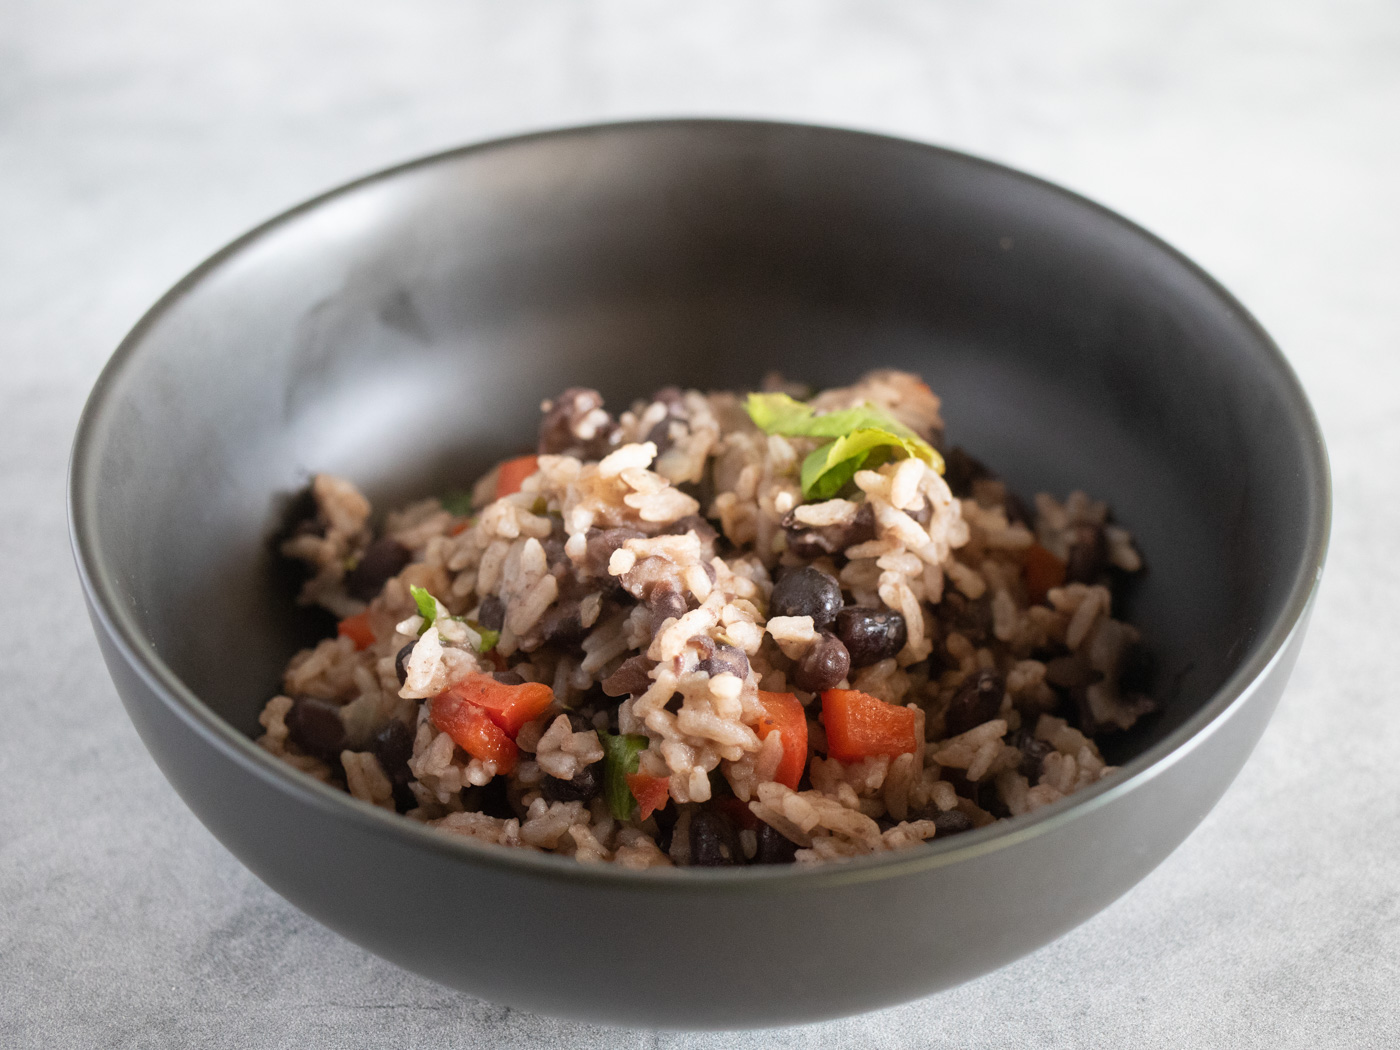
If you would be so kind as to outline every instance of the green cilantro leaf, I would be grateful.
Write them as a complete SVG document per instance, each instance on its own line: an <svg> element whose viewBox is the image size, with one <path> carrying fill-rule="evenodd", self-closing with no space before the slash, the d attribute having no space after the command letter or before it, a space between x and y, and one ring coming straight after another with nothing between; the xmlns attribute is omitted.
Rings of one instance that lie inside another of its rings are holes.
<svg viewBox="0 0 1400 1050"><path fill-rule="evenodd" d="M635 809L636 803L625 777L638 771L640 754L649 746L649 739L643 735L615 735L599 730L598 735L604 751L604 775L603 784L604 796L615 820L628 820Z"/></svg>
<svg viewBox="0 0 1400 1050"><path fill-rule="evenodd" d="M463 620L469 628L479 636L480 642L476 650L482 654L490 652L498 643L500 636L500 631L484 628L475 620L467 619Z"/></svg>
<svg viewBox="0 0 1400 1050"><path fill-rule="evenodd" d="M891 459L907 457L919 458L941 472L944 468L941 456L915 432L870 402L851 408L817 416L811 406L781 393L750 393L745 408L756 425L766 433L795 437L833 438L809 454L802 463L801 482L804 496L812 501L833 498L848 484L858 470L879 465Z"/></svg>
<svg viewBox="0 0 1400 1050"><path fill-rule="evenodd" d="M424 621L419 630L420 636L433 626L437 616L438 604L435 598L424 588L414 585L410 585L410 592Z"/></svg>

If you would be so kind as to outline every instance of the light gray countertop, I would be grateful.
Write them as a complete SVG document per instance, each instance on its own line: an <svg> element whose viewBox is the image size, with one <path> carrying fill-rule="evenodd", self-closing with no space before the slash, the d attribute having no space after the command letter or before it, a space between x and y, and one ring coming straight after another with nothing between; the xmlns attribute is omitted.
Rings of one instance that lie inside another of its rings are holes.
<svg viewBox="0 0 1400 1050"><path fill-rule="evenodd" d="M0 0L0 592L6 596L0 654L0 1046L979 1047L1391 1047L1400 1044L1400 740L1393 668L1400 576L1400 252L1400 7L1391 0L1094 2L519 2L243 0L213 5L160 0ZM117 701L83 613L65 530L64 479L69 443L82 401L107 356L146 307L195 263L249 226L331 184L418 154L497 134L604 119L679 114L771 116L887 131L980 153L1058 181L1127 214L1184 250L1230 287L1278 338L1314 401L1330 446L1336 491L1332 553L1306 648L1276 718L1244 772L1197 832L1156 871L1107 911L1037 954L956 990L884 1012L806 1028L731 1034L652 1033L574 1025L473 1000L406 973L321 928L264 887L202 828L155 769Z"/></svg>

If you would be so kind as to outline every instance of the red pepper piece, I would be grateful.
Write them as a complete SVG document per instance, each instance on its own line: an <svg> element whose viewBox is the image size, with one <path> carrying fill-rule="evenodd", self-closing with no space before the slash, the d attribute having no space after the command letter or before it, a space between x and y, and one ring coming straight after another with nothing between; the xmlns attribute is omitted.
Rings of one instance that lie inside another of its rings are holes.
<svg viewBox="0 0 1400 1050"><path fill-rule="evenodd" d="M527 455L503 462L498 469L496 489L495 495L497 499L520 491L524 480L538 470L538 455Z"/></svg>
<svg viewBox="0 0 1400 1050"><path fill-rule="evenodd" d="M1045 602L1049 590L1063 585L1066 577L1066 564L1050 551L1038 543L1034 543L1026 551L1023 573L1029 600L1032 604L1041 604Z"/></svg>
<svg viewBox="0 0 1400 1050"><path fill-rule="evenodd" d="M429 716L436 727L450 736L454 742L470 755L482 761L495 763L498 774L506 774L514 769L519 751L512 739L492 720L487 711L450 690L432 698Z"/></svg>
<svg viewBox="0 0 1400 1050"><path fill-rule="evenodd" d="M794 694L759 691L759 698L765 712L755 728L761 740L774 731L780 732L783 745L783 755L775 774L775 780L794 790L798 788L807 761L808 731L805 710Z"/></svg>
<svg viewBox="0 0 1400 1050"><path fill-rule="evenodd" d="M513 740L522 726L544 712L553 703L554 695L551 687L540 683L507 684L499 682L489 674L470 674L457 682L446 691L484 710L494 723L498 726Z"/></svg>
<svg viewBox="0 0 1400 1050"><path fill-rule="evenodd" d="M350 638L354 644L356 649L361 651L374 644L376 638L369 624L369 609L340 621L337 627L338 635Z"/></svg>
<svg viewBox="0 0 1400 1050"><path fill-rule="evenodd" d="M668 777L657 777L640 773L628 773L626 779L629 789L639 805L639 820L645 820L655 811L665 808L670 801Z"/></svg>
<svg viewBox="0 0 1400 1050"><path fill-rule="evenodd" d="M832 689L822 693L822 721L826 731L829 756L843 762L853 762L876 755L896 756L916 750L915 727L915 712L909 708L887 703L860 691Z"/></svg>

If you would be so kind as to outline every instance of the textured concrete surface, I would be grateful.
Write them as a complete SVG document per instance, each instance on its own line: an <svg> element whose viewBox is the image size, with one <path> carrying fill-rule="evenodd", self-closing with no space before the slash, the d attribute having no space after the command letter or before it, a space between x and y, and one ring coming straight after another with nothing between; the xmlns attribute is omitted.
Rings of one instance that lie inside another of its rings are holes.
<svg viewBox="0 0 1400 1050"><path fill-rule="evenodd" d="M0 0L0 594L0 1031L0 1046L287 1047L1388 1047L1400 1044L1400 729L1391 667L1400 568L1392 552L1400 502L1400 194L1400 9L1392 0L1065 2L516 2L244 0L210 5L157 0ZM501 133L600 119L673 114L759 115L853 125L949 144L1032 170L1122 210L1194 256L1250 305L1287 351L1315 402L1330 444L1337 492L1331 562L1296 678L1253 760L1202 828L1150 878L1099 917L1031 957L962 988L885 1012L807 1028L717 1035L607 1030L525 1015L450 992L394 968L314 924L261 885L205 832L162 779L121 711L86 624L67 547L63 489L68 443L85 394L107 355L148 304L196 262L250 225L330 184L417 154Z"/></svg>

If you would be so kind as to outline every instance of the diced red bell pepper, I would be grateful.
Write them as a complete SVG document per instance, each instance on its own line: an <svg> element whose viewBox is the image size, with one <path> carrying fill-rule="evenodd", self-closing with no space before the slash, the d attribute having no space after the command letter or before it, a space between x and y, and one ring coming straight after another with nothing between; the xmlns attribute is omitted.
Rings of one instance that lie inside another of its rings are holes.
<svg viewBox="0 0 1400 1050"><path fill-rule="evenodd" d="M500 498L520 491L524 480L538 470L538 455L527 455L509 460L501 464L498 470L495 497Z"/></svg>
<svg viewBox="0 0 1400 1050"><path fill-rule="evenodd" d="M454 742L470 755L482 761L495 763L498 774L509 773L514 769L519 752L513 740L492 720L487 711L450 690L433 697L430 708L430 718L436 727L450 736Z"/></svg>
<svg viewBox="0 0 1400 1050"><path fill-rule="evenodd" d="M513 740L522 726L544 712L554 700L552 688L545 684L528 682L514 685L502 683L489 674L469 674L446 691L484 710L494 723L498 726Z"/></svg>
<svg viewBox="0 0 1400 1050"><path fill-rule="evenodd" d="M360 613L342 620L338 623L337 630L338 634L351 639L357 650L363 650L374 644L376 638L369 624L369 609Z"/></svg>
<svg viewBox="0 0 1400 1050"><path fill-rule="evenodd" d="M916 751L915 712L908 708L887 703L860 691L832 689L822 693L822 721L826 731L829 756L843 762L853 762L877 755L895 756Z"/></svg>
<svg viewBox="0 0 1400 1050"><path fill-rule="evenodd" d="M639 820L645 820L655 811L665 808L670 801L668 778L639 773L630 773L625 775L628 787L639 806Z"/></svg>
<svg viewBox="0 0 1400 1050"><path fill-rule="evenodd" d="M805 710L794 694L759 691L759 698L765 712L755 728L761 740L774 731L780 731L783 745L783 756L775 773L775 780L793 790L797 789L807 761L808 731Z"/></svg>
<svg viewBox="0 0 1400 1050"><path fill-rule="evenodd" d="M1034 543L1026 551L1023 572L1029 600L1032 604L1040 604L1045 602L1049 590L1063 585L1066 577L1066 564L1049 550L1038 543Z"/></svg>

